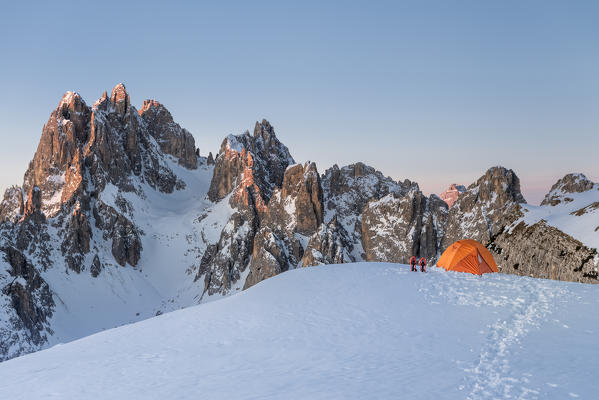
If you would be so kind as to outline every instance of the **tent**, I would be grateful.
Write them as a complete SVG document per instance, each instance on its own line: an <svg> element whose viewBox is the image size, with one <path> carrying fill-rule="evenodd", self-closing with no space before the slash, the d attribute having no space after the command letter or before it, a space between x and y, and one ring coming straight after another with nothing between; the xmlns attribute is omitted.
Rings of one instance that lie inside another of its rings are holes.
<svg viewBox="0 0 599 400"><path fill-rule="evenodd" d="M486 273L498 272L497 266L492 256L485 246L474 240L466 239L455 242L446 249L441 256L436 265L449 271L467 272L479 275Z"/></svg>

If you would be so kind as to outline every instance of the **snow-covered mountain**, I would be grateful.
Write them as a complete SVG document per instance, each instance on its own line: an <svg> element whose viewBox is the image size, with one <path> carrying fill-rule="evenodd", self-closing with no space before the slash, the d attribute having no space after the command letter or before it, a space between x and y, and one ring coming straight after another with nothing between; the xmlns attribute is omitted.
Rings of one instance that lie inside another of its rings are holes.
<svg viewBox="0 0 599 400"><path fill-rule="evenodd" d="M121 399L366 399L418 398L423 399L494 399L499 398L544 399L595 398L599 351L595 341L599 330L599 293L594 286L500 274L477 276L431 268L427 274L410 272L407 265L379 263L361 263L297 269L272 278L236 295L103 332L0 364L0 398L21 399L61 398L94 399L100 398Z"/></svg>
<svg viewBox="0 0 599 400"><path fill-rule="evenodd" d="M20 187L8 188L0 207L0 361L141 319L230 295L288 270L315 265L366 261L405 262L413 255L426 257L433 263L450 243L461 238L475 238L490 248L503 272L583 282L597 282L599 221L599 186L577 175L567 176L555 185L542 207L526 205L515 172L502 167L493 167L460 194L451 209L439 196L425 196L414 181L397 182L363 163L333 167L320 174L315 163L297 164L268 121L257 121L252 132L226 136L216 156L201 157L191 134L175 122L167 109L155 100L146 100L139 111L131 103L124 85L120 84L89 107L76 92L67 92L44 126L37 150Z"/></svg>
<svg viewBox="0 0 599 400"><path fill-rule="evenodd" d="M599 190L599 184L591 182L583 174L568 174L554 185L543 201L540 206L522 205L515 220L505 227L503 232L489 242L489 247L494 253L496 259L502 266L502 271L516 274L563 280L597 283L599 271Z"/></svg>
<svg viewBox="0 0 599 400"><path fill-rule="evenodd" d="M0 228L0 251L3 256L0 262L0 358L8 358L61 342L65 342L102 330L196 303L203 291L193 284L193 270L198 267L198 259L210 241L217 237L231 211L227 204L215 205L206 198L213 169L204 158L196 157L193 137L173 121L167 110L157 102L146 102L139 112L131 105L123 85L116 85L109 99L106 93L90 108L77 93L67 92L44 127L38 149L25 175L23 187L8 189L0 213L4 221ZM199 215L205 215L203 225L198 220Z"/></svg>

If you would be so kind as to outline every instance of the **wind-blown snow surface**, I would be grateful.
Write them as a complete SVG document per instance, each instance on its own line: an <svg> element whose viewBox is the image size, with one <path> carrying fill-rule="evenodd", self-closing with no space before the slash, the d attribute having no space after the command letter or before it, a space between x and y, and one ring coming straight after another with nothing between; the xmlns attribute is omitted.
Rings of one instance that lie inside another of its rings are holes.
<svg viewBox="0 0 599 400"><path fill-rule="evenodd" d="M599 327L599 292L596 286L498 274L479 276L433 269L427 274L409 272L408 266L382 263L359 263L299 269L280 274L236 295L103 332L70 343L0 363L0 398L111 399L351 399L461 399L510 398L535 399L596 398L595 378L599 369L599 348L596 344Z"/></svg>

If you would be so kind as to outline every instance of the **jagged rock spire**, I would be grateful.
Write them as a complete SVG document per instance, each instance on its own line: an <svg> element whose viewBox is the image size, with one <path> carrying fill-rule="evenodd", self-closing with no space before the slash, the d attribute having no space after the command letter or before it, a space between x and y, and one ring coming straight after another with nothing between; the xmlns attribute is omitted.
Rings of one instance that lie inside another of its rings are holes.
<svg viewBox="0 0 599 400"><path fill-rule="evenodd" d="M217 201L225 197L237 188L237 192L233 199L236 204L248 205L253 202L259 210L264 210L275 187L281 187L285 170L287 166L295 163L289 152L288 148L278 140L271 124L265 120L261 122L256 122L254 134L250 135L247 131L241 135L230 135L223 141L219 154L216 159L215 170L208 195L211 201Z"/></svg>
<svg viewBox="0 0 599 400"><path fill-rule="evenodd" d="M116 110L119 114L124 115L128 111L130 104L130 98L123 83L119 83L113 88L110 99L111 104Z"/></svg>

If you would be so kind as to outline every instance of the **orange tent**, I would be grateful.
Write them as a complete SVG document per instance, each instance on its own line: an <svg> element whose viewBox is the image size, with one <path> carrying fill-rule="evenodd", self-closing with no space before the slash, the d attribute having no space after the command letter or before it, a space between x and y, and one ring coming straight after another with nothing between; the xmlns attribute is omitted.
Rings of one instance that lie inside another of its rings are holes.
<svg viewBox="0 0 599 400"><path fill-rule="evenodd" d="M436 265L449 271L467 272L479 275L486 273L498 272L497 266L492 256L485 246L474 240L467 239L461 240L454 243L445 250L438 261Z"/></svg>

